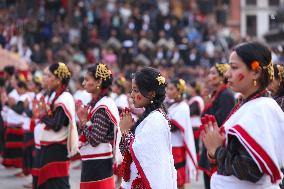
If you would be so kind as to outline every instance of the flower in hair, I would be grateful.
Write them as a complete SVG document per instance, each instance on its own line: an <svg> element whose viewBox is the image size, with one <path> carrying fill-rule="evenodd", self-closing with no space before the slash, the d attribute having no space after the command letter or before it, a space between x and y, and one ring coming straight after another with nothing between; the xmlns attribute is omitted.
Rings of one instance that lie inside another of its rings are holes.
<svg viewBox="0 0 284 189"><path fill-rule="evenodd" d="M159 85L164 85L166 82L165 78L163 76L159 75L156 79L157 79Z"/></svg>
<svg viewBox="0 0 284 189"><path fill-rule="evenodd" d="M59 78L62 80L63 79L70 78L71 76L71 74L68 68L64 63L60 62L57 64L59 64L58 68L54 71L54 74Z"/></svg>
<svg viewBox="0 0 284 189"><path fill-rule="evenodd" d="M228 70L230 66L228 66L230 65L226 63L222 63L220 64L216 63L215 66L217 70L221 76L224 76L225 74Z"/></svg>
<svg viewBox="0 0 284 189"><path fill-rule="evenodd" d="M251 64L251 68L252 70L257 72L261 69L260 64L257 60L253 61Z"/></svg>
<svg viewBox="0 0 284 189"><path fill-rule="evenodd" d="M108 79L108 77L109 79L111 75L111 71L107 68L105 64L100 63L97 67L95 76L97 77L95 78L102 78L104 80Z"/></svg>
<svg viewBox="0 0 284 189"><path fill-rule="evenodd" d="M179 79L179 83L177 85L177 89L180 91L178 92L184 93L186 90L186 83L183 79Z"/></svg>
<svg viewBox="0 0 284 189"><path fill-rule="evenodd" d="M279 79L281 83L284 82L284 66L278 65L277 66Z"/></svg>

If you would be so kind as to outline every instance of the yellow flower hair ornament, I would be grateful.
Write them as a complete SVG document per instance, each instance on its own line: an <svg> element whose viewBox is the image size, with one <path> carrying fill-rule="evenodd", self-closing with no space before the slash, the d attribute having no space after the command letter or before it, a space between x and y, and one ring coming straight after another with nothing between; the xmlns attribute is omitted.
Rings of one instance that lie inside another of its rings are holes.
<svg viewBox="0 0 284 189"><path fill-rule="evenodd" d="M54 71L54 74L59 78L62 80L63 79L70 78L71 76L71 74L68 68L64 63L60 62L57 64L59 64L58 68Z"/></svg>
<svg viewBox="0 0 284 189"><path fill-rule="evenodd" d="M280 82L280 83L284 82L284 66L278 65L277 66L278 71L278 75Z"/></svg>
<svg viewBox="0 0 284 189"><path fill-rule="evenodd" d="M105 64L100 63L97 67L95 77L98 78L102 78L104 80L108 79L108 77L109 79L111 75L111 71L107 68Z"/></svg>
<svg viewBox="0 0 284 189"><path fill-rule="evenodd" d="M215 66L217 70L221 76L224 76L225 74L228 70L230 66L228 66L230 65L226 63L218 64L219 63L215 64Z"/></svg>
<svg viewBox="0 0 284 189"><path fill-rule="evenodd" d="M184 93L186 90L186 83L183 79L179 79L179 81L177 85L177 88L179 92Z"/></svg>
<svg viewBox="0 0 284 189"><path fill-rule="evenodd" d="M158 85L165 85L166 84L166 80L163 76L159 75L156 79L158 81Z"/></svg>

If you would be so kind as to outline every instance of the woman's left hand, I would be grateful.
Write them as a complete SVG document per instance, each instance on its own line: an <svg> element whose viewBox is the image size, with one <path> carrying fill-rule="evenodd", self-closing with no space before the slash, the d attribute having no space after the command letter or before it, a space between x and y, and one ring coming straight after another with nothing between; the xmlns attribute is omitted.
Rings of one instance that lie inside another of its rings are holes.
<svg viewBox="0 0 284 189"><path fill-rule="evenodd" d="M220 133L220 129L218 126L216 121L212 123L210 120L205 126L204 132L203 130L202 133L202 138L205 146L208 152L211 156L215 156L214 155L218 147L223 145L223 144L225 140L225 136L221 131Z"/></svg>

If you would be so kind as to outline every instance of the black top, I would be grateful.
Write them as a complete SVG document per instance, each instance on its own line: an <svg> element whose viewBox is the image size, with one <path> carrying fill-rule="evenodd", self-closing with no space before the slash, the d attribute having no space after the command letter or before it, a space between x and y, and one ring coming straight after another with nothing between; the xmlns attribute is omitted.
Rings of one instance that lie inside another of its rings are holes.
<svg viewBox="0 0 284 189"><path fill-rule="evenodd" d="M230 89L226 88L224 90L220 92L219 96L216 97L215 101L213 101L211 107L205 110L205 112L203 112L203 115L207 114L214 115L218 124L219 127L221 127L223 123L226 119L235 105L236 101L234 97L233 93ZM211 166L207 157L207 151L204 145L202 150L200 159L199 164L199 166L205 169L210 170Z"/></svg>
<svg viewBox="0 0 284 189"><path fill-rule="evenodd" d="M57 107L53 113L55 113L51 116L49 116L47 115L42 118L42 122L45 123L48 128L53 130L57 132L58 131L64 126L66 126L67 127L69 123L69 120L62 107Z"/></svg>
<svg viewBox="0 0 284 189"><path fill-rule="evenodd" d="M217 149L215 153L215 157L217 164L218 170L217 168L217 173L221 175L228 176L234 175L236 177L241 180L246 180L254 183L260 180L263 175L254 161L252 157L251 157L243 146L238 140L238 139L233 136L229 138L228 146L222 146L218 148Z"/></svg>

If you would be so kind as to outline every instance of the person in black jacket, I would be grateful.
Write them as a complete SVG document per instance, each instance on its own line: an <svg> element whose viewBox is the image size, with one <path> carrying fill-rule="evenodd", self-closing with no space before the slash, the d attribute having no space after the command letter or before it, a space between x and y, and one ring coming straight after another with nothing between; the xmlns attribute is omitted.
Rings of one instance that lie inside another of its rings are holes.
<svg viewBox="0 0 284 189"><path fill-rule="evenodd" d="M214 90L211 94L209 99L206 104L202 114L203 115L207 114L214 115L216 119L219 126L221 126L224 121L231 111L235 104L235 100L233 92L226 85L227 81L225 77L225 72L229 69L229 65L227 64L215 64L210 70L208 77L208 85ZM205 187L206 189L210 189L210 179L211 173L212 173L210 164L207 157L207 150L203 147L199 163L199 167L204 171L204 177Z"/></svg>

